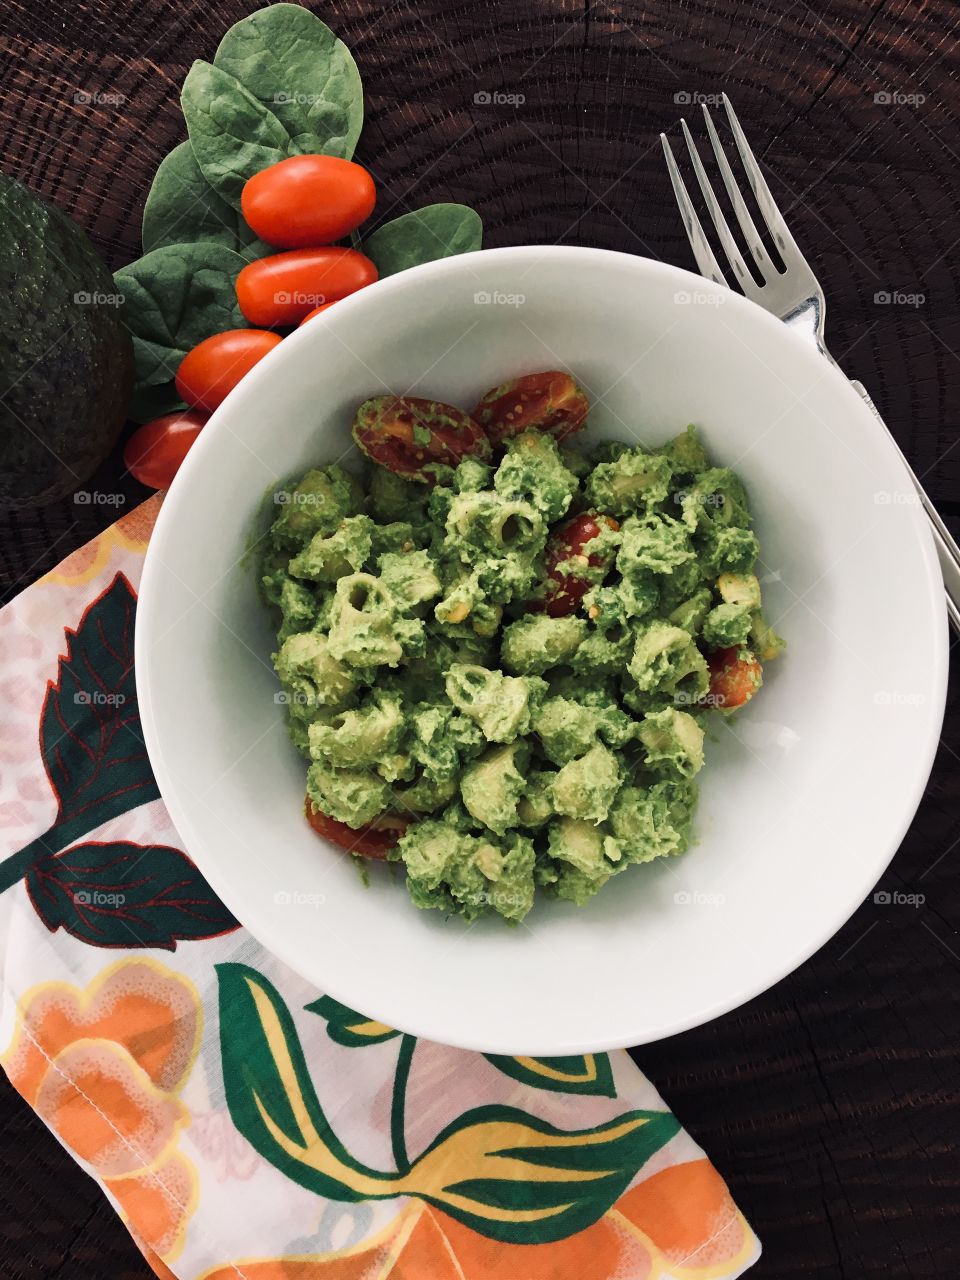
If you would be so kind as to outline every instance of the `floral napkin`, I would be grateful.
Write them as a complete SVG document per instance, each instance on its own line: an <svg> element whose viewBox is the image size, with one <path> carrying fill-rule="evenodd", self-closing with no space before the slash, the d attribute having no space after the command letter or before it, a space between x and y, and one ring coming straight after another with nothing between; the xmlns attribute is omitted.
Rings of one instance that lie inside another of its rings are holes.
<svg viewBox="0 0 960 1280"><path fill-rule="evenodd" d="M624 1052L548 1059L481 1055L417 1039L355 1013L317 991L262 949L225 910L183 850L161 801L142 742L132 663L137 586L159 496L123 518L0 611L0 931L3 989L0 1042L9 1080L78 1162L99 1182L158 1276L192 1280L723 1280L743 1274L759 1256L759 1245L719 1175Z"/></svg>

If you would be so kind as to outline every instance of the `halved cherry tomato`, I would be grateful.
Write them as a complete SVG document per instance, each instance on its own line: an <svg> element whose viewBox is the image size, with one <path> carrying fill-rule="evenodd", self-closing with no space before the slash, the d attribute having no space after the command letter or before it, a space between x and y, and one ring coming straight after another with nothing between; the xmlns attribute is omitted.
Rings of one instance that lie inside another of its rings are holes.
<svg viewBox="0 0 960 1280"><path fill-rule="evenodd" d="M436 474L427 468L437 464L456 466L466 454L485 459L491 455L491 445L482 428L466 413L451 405L415 397L384 395L366 400L358 409L353 426L353 437L360 449L376 462L403 477L435 484Z"/></svg>
<svg viewBox="0 0 960 1280"><path fill-rule="evenodd" d="M304 810L308 821L315 832L350 852L374 859L385 859L388 851L396 846L400 837L410 824L410 819L397 815L383 815L370 823L355 829L324 814L315 808L308 796Z"/></svg>
<svg viewBox="0 0 960 1280"><path fill-rule="evenodd" d="M595 552L587 556L584 547L601 533L601 524L616 532L620 526L615 519L606 515L585 513L574 517L552 533L546 547L547 590L541 607L552 617L568 616L576 612L584 596L594 583L590 578L582 578L570 573L559 572L558 566L575 559L582 561L584 568L588 566L595 569L608 567L613 556L608 552Z"/></svg>
<svg viewBox="0 0 960 1280"><path fill-rule="evenodd" d="M306 315L299 323L301 327L316 316L320 314L335 304L332 301L321 305L315 308Z"/></svg>
<svg viewBox="0 0 960 1280"><path fill-rule="evenodd" d="M586 417L589 407L586 395L573 378L565 372L548 371L518 377L488 391L479 402L471 415L486 431L492 441L497 444L529 429L552 435L559 442L580 428Z"/></svg>
<svg viewBox="0 0 960 1280"><path fill-rule="evenodd" d="M336 246L293 250L266 257L247 264L238 274L236 285L237 298L242 312L252 324L266 327L296 325L311 311L324 303L338 300L378 280L378 270L370 259L355 250Z"/></svg>
<svg viewBox="0 0 960 1280"><path fill-rule="evenodd" d="M375 185L369 173L355 162L329 155L300 155L287 158L257 173L246 182L241 193L241 208L245 220L257 235L269 244L284 249L305 248L331 244L349 234L369 217L376 203Z"/></svg>
<svg viewBox="0 0 960 1280"><path fill-rule="evenodd" d="M717 708L729 710L742 706L753 697L762 684L762 665L750 651L735 646L718 650L706 656L710 675L710 684L706 702Z"/></svg>
<svg viewBox="0 0 960 1280"><path fill-rule="evenodd" d="M193 410L187 410L162 416L139 427L128 440L123 454L125 467L140 483L155 489L168 489L184 458L207 420L207 414Z"/></svg>
<svg viewBox="0 0 960 1280"><path fill-rule="evenodd" d="M175 383L178 394L188 405L212 413L253 366L282 341L280 335L261 329L234 329L213 335L200 343L185 356L177 371Z"/></svg>

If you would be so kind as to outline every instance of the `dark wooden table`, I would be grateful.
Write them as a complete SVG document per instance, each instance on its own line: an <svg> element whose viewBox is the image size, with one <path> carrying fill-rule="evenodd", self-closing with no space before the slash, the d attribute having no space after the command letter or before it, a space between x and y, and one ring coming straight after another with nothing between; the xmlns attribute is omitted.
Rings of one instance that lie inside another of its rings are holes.
<svg viewBox="0 0 960 1280"><path fill-rule="evenodd" d="M948 0L808 3L680 0L500 0L488 3L334 0L313 7L353 48L367 87L367 123L358 155L379 177L382 209L460 198L482 211L489 245L561 241L621 249L692 267L657 141L698 96L729 91L795 233L828 290L830 347L848 372L866 383L953 531L960 532L960 269L957 9ZM634 1053L725 1176L766 1246L756 1277L945 1280L960 1269L958 889L960 719L954 682L940 751L924 802L881 887L925 895L921 907L865 904L822 952L764 996L707 1026ZM140 207L157 162L182 135L177 88L194 57L209 57L226 26L258 6L251 0L8 0L0 17L3 167L72 213L116 267L138 255ZM143 1280L147 1270L99 1192L5 1085L0 1120L0 1280L96 1276ZM110 521L115 511L67 501L0 521L0 568L5 592L13 594ZM144 495L114 457L95 480L97 489L122 494L128 507ZM916 305L877 302L877 294L922 294ZM486 105L475 96L500 92L515 100ZM105 100L78 103L78 90Z"/></svg>

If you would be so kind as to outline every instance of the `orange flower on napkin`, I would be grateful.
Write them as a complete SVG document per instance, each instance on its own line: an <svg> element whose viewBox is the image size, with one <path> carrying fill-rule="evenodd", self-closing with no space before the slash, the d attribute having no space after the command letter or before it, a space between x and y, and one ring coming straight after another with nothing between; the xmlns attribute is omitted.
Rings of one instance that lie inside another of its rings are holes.
<svg viewBox="0 0 960 1280"><path fill-rule="evenodd" d="M236 1280L238 1272L247 1280L516 1280L609 1280L613 1277L628 1277L632 1280L658 1280L665 1276L696 1280L734 1274L754 1256L755 1240L711 1162L701 1159L665 1168L623 1195L607 1214L585 1231L558 1242L517 1246L491 1241L458 1223L437 1208L410 1202L384 1232L351 1248L322 1255L232 1261L207 1273L202 1280Z"/></svg>
<svg viewBox="0 0 960 1280"><path fill-rule="evenodd" d="M161 1257L170 1258L178 1252L196 1201L196 1173L191 1163L177 1148L180 1129L189 1121L189 1112L177 1096L193 1064L201 1035L201 1000L190 982L154 960L123 960L103 971L82 990L66 982L46 982L26 993L19 1002L17 1028L3 1062L12 1084L66 1145L101 1178L141 1243Z"/></svg>

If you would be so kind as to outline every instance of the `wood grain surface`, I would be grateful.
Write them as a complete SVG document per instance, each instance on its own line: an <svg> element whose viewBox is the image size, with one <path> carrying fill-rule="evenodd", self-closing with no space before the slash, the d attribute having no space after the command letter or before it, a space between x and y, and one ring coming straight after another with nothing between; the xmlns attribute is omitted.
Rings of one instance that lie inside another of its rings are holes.
<svg viewBox="0 0 960 1280"><path fill-rule="evenodd" d="M378 177L381 216L440 199L465 200L483 213L487 245L558 241L603 246L693 267L662 163L658 134L695 110L696 96L729 91L792 228L827 290L829 346L848 373L863 380L955 533L960 532L960 405L958 11L948 0L800 3L582 0L331 1L312 7L351 45L365 79L368 119L357 157ZM925 895L922 907L867 902L823 951L769 993L706 1027L634 1052L635 1057L718 1166L765 1244L757 1279L946 1280L960 1269L958 842L960 838L960 721L954 680L940 754L917 818L879 888ZM177 90L193 58L210 56L226 26L258 6L250 0L7 0L0 17L2 167L71 212L116 267L139 255L139 212L161 156L184 136ZM0 1118L0 1280L93 1276L145 1280L147 1271L101 1195L5 1085ZM114 518L116 508L66 500L45 510L0 519L0 569L4 591L13 594ZM119 495L127 508L145 494L113 458L87 488ZM896 293L923 296L913 305L875 300ZM500 93L514 99L486 104L475 95Z"/></svg>

